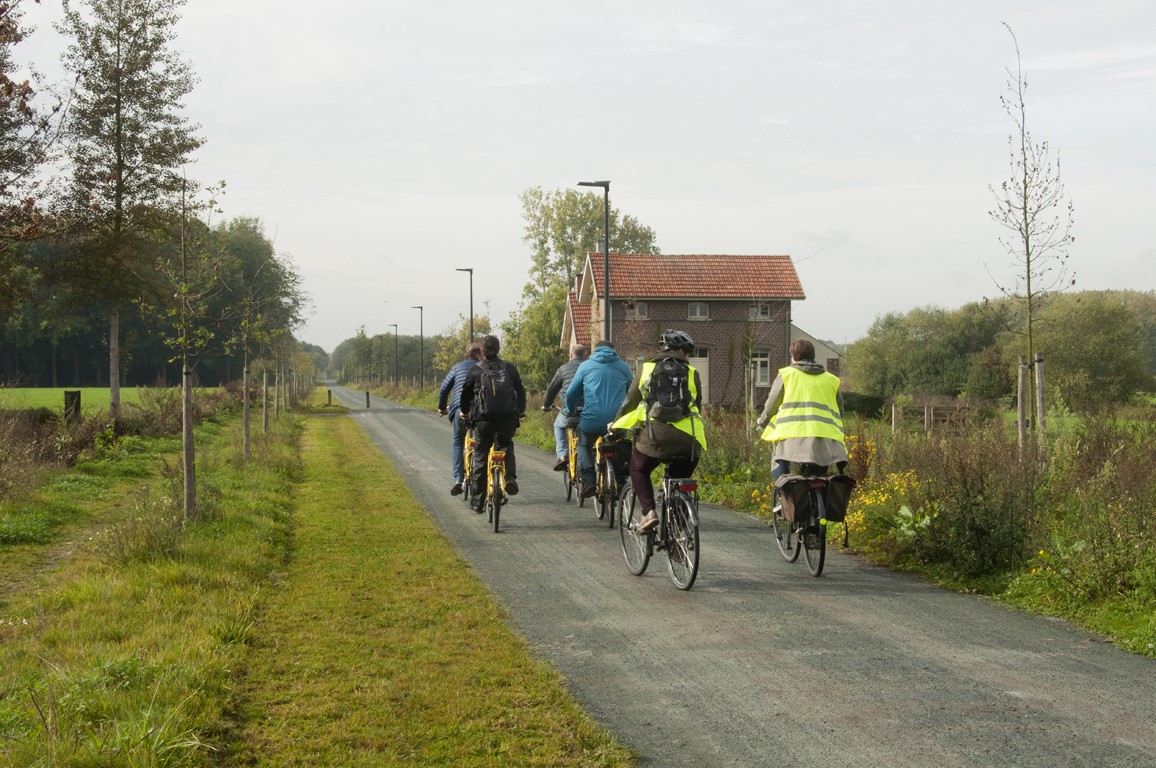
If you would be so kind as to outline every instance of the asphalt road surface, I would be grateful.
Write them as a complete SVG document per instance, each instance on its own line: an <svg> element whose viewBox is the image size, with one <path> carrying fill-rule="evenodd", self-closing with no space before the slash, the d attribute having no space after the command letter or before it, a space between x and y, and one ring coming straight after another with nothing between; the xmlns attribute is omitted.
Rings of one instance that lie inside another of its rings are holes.
<svg viewBox="0 0 1156 768"><path fill-rule="evenodd" d="M562 673L585 708L651 766L850 766L968 768L983 766L1156 768L1156 662L1118 650L1065 622L1024 615L976 597L943 592L915 577L889 572L829 550L823 577L812 578L802 561L789 565L778 555L769 526L748 515L703 504L700 572L692 591L679 591L668 578L665 556L657 552L644 576L631 576L625 568L617 531L596 519L593 504L566 503L560 474L552 471L553 456L529 446L517 448L520 492L504 509L497 534L458 497L451 497L449 425L447 419L373 398L368 410L364 393L334 388L333 392L398 468L437 523L508 610L515 627Z"/></svg>

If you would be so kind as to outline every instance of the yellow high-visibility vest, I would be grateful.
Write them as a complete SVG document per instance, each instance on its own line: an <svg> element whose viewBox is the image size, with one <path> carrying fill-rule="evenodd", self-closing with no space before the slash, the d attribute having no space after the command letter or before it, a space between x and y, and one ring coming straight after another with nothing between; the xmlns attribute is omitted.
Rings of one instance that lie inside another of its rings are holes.
<svg viewBox="0 0 1156 768"><path fill-rule="evenodd" d="M705 432L696 403L698 398L696 382L695 368L688 365L689 371L688 386L691 398L690 415L671 425L696 439L704 451L707 447ZM623 415L612 424L614 429L628 429L647 420L647 407L646 398L649 386L650 378L657 363L649 361L643 364L639 381L639 389L643 398L635 409Z"/></svg>
<svg viewBox="0 0 1156 768"><path fill-rule="evenodd" d="M784 390L788 396L762 434L762 440L774 442L793 437L823 437L845 442L843 422L837 399L839 378L830 373L810 374L793 367L785 367L778 372L784 383Z"/></svg>

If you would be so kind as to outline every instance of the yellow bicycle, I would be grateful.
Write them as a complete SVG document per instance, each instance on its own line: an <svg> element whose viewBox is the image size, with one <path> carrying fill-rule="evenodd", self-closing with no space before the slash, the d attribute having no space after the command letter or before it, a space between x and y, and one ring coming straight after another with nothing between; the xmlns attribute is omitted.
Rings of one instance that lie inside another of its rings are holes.
<svg viewBox="0 0 1156 768"><path fill-rule="evenodd" d="M577 491L580 506L584 506L585 501L581 494L583 483L579 467L578 453L579 437L577 422L577 417L575 414L574 424L566 426L568 451L568 461L562 473L566 496L568 503Z"/></svg>
<svg viewBox="0 0 1156 768"><path fill-rule="evenodd" d="M476 439L473 427L471 425L467 430L463 445L464 455L464 477L462 498L468 503L471 496L473 452L476 446Z"/></svg>
<svg viewBox="0 0 1156 768"><path fill-rule="evenodd" d="M506 451L499 446L499 442L504 442L501 435L496 435L487 457L487 469L486 473L487 481L485 508L487 515L487 522L492 524L494 532L498 533L501 507L507 503L508 499L506 491Z"/></svg>

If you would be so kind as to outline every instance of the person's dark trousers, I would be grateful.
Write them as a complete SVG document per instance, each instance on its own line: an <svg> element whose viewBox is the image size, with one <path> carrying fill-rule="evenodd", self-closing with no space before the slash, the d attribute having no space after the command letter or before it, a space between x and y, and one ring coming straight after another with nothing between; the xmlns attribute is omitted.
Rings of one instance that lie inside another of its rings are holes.
<svg viewBox="0 0 1156 768"><path fill-rule="evenodd" d="M462 421L460 415L456 410L451 416L451 425L452 439L451 456L452 470L455 482L462 482L467 479L464 475L464 440L468 425Z"/></svg>
<svg viewBox="0 0 1156 768"><path fill-rule="evenodd" d="M579 431L578 453L580 474L585 485L595 485L597 476L596 469L597 457L594 456L593 448L595 443L604 433Z"/></svg>
<svg viewBox="0 0 1156 768"><path fill-rule="evenodd" d="M517 479L513 438L518 424L517 419L496 421L474 421L476 443L472 459L471 474L471 490L478 506L485 500L487 458L491 447L497 438L498 445L506 450L506 481Z"/></svg>
<svg viewBox="0 0 1156 768"><path fill-rule="evenodd" d="M655 508L655 497L651 474L663 461L646 455L634 449L632 453L629 468L629 475L636 496L644 513L651 511ZM666 462L669 476L676 478L688 478L692 477L698 461L689 457L677 457Z"/></svg>

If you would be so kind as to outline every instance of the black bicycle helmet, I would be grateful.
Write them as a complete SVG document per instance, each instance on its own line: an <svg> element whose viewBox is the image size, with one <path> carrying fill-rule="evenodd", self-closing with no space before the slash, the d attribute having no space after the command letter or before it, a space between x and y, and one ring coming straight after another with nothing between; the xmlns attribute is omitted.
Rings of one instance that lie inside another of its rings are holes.
<svg viewBox="0 0 1156 768"><path fill-rule="evenodd" d="M669 329L662 334L659 345L660 350L667 351L681 349L689 353L693 351L695 346L693 340L685 332Z"/></svg>

